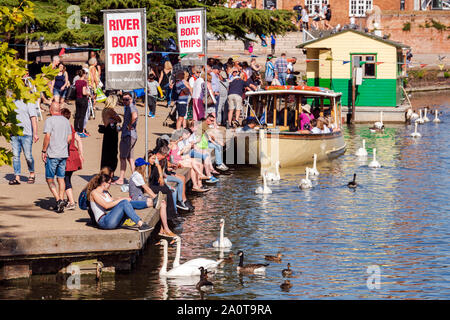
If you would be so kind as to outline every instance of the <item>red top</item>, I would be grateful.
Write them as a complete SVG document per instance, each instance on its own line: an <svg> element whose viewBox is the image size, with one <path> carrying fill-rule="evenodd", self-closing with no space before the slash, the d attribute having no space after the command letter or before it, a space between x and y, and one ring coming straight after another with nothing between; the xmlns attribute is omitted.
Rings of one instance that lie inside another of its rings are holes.
<svg viewBox="0 0 450 320"><path fill-rule="evenodd" d="M77 147L75 145L75 140L74 138L76 133L73 127L74 126L71 126L72 132L72 138L71 142L69 146L69 157L67 158L66 165L66 171L76 171L81 169L82 167L81 159L80 158Z"/></svg>
<svg viewBox="0 0 450 320"><path fill-rule="evenodd" d="M83 98L83 87L87 87L87 82L84 80L78 80L75 82L76 92L76 98Z"/></svg>

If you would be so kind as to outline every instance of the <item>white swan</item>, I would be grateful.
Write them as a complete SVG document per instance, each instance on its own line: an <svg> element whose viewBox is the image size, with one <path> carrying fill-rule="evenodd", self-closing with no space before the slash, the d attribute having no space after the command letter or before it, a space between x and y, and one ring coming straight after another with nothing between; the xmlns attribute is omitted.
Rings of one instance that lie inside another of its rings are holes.
<svg viewBox="0 0 450 320"><path fill-rule="evenodd" d="M306 175L305 179L302 179L300 183L299 188L304 189L308 189L312 188L312 183L310 179L309 178L310 168L307 167L305 170L306 170Z"/></svg>
<svg viewBox="0 0 450 320"><path fill-rule="evenodd" d="M383 111L380 111L380 120L379 122L375 122L374 126L378 129L383 129L384 126L383 121Z"/></svg>
<svg viewBox="0 0 450 320"><path fill-rule="evenodd" d="M232 246L232 242L226 237L224 237L224 228L225 222L223 218L221 219L220 220L220 233L219 238L215 241L212 243L213 247L218 248L231 248Z"/></svg>
<svg viewBox="0 0 450 320"><path fill-rule="evenodd" d="M369 164L368 166L371 168L379 168L381 167L380 163L376 160L376 148L374 148L373 151L373 159Z"/></svg>
<svg viewBox="0 0 450 320"><path fill-rule="evenodd" d="M271 171L266 173L266 179L269 181L279 181L281 178L279 173L279 169L280 163L278 160L275 164L275 173Z"/></svg>
<svg viewBox="0 0 450 320"><path fill-rule="evenodd" d="M314 154L313 158L314 158L313 166L312 170L311 167L309 170L309 174L312 176L318 176L320 174L317 169L316 162L317 164L317 154Z"/></svg>
<svg viewBox="0 0 450 320"><path fill-rule="evenodd" d="M189 276L193 276L200 275L200 270L195 266L183 265L176 267L171 270L167 271L168 255L168 244L167 240L163 239L161 239L161 243L163 244L164 250L163 264L160 270L159 275L163 277L172 277Z"/></svg>
<svg viewBox="0 0 450 320"><path fill-rule="evenodd" d="M419 115L416 113L410 108L409 110L408 108L407 115L407 119L410 119L408 120L413 121L419 118Z"/></svg>
<svg viewBox="0 0 450 320"><path fill-rule="evenodd" d="M416 138L421 137L421 134L417 132L418 123L416 121L415 126L415 131L409 135L411 135L411 137Z"/></svg>
<svg viewBox="0 0 450 320"><path fill-rule="evenodd" d="M256 194L271 194L272 192L272 191L267 185L266 179L266 175L267 171L266 170L262 176L263 180L263 187L259 186L255 191Z"/></svg>
<svg viewBox="0 0 450 320"><path fill-rule="evenodd" d="M422 117L422 109L419 109L419 116L418 120L417 118L415 122L420 123L418 124L423 124L424 122L423 118Z"/></svg>
<svg viewBox="0 0 450 320"><path fill-rule="evenodd" d="M178 236L175 238L177 243L176 255L173 263L173 267L174 269L184 267L182 266L191 267L195 267L198 269L199 267L203 267L211 271L217 268L219 264L223 262L223 259L215 260L203 258L198 258L187 261L180 265L181 247L181 238ZM200 274L200 271L197 273Z"/></svg>
<svg viewBox="0 0 450 320"><path fill-rule="evenodd" d="M361 157L366 157L368 155L367 151L365 147L365 139L363 139L363 146L357 150L357 152L355 154L356 156Z"/></svg>
<svg viewBox="0 0 450 320"><path fill-rule="evenodd" d="M438 123L442 122L441 121L438 117L438 111L436 108L435 113L435 117L433 121L433 122Z"/></svg>
<svg viewBox="0 0 450 320"><path fill-rule="evenodd" d="M425 122L429 122L430 121L428 117L427 118L427 114L428 108L425 108L424 110L424 114L423 121Z"/></svg>

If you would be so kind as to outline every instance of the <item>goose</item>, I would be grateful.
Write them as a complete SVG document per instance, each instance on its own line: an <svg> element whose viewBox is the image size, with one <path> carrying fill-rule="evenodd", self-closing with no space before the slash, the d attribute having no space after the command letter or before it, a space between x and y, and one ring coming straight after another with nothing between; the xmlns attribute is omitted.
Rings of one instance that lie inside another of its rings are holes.
<svg viewBox="0 0 450 320"><path fill-rule="evenodd" d="M262 174L263 180L263 187L259 186L255 191L256 194L271 194L272 192L272 190L267 186L266 177L266 172L264 172L263 176Z"/></svg>
<svg viewBox="0 0 450 320"><path fill-rule="evenodd" d="M204 267L199 267L200 273L200 280L196 285L197 290L205 290L205 289L209 290L213 288L213 283L209 281L207 276L208 270L203 268Z"/></svg>
<svg viewBox="0 0 450 320"><path fill-rule="evenodd" d="M282 272L282 276L285 277L291 276L293 273L293 272L290 268L291 266L289 262L287 265L287 269L283 269Z"/></svg>
<svg viewBox="0 0 450 320"><path fill-rule="evenodd" d="M442 122L441 121L438 117L438 111L436 108L435 113L435 117L433 121L433 122L438 123Z"/></svg>
<svg viewBox="0 0 450 320"><path fill-rule="evenodd" d="M421 134L417 132L418 123L416 121L415 124L415 131L409 135L411 135L411 137L416 138L421 137Z"/></svg>
<svg viewBox="0 0 450 320"><path fill-rule="evenodd" d="M187 261L180 265L181 247L181 238L178 236L175 238L177 243L176 255L173 264L173 268L176 268L184 266L192 266L197 268L202 267L206 269L211 269L213 270L217 268L223 261L223 259L215 260L203 258L198 258Z"/></svg>
<svg viewBox="0 0 450 320"><path fill-rule="evenodd" d="M373 151L373 159L369 164L368 166L371 168L379 168L381 167L380 163L376 160L376 148L374 148Z"/></svg>
<svg viewBox="0 0 450 320"><path fill-rule="evenodd" d="M361 157L366 157L368 155L367 151L365 147L365 139L363 139L363 146L357 150L357 152L355 154L356 156Z"/></svg>
<svg viewBox="0 0 450 320"><path fill-rule="evenodd" d="M427 106L424 110L424 115L423 120L424 122L428 122L430 121L428 117L427 116L428 107Z"/></svg>
<svg viewBox="0 0 450 320"><path fill-rule="evenodd" d="M226 237L224 237L224 229L225 221L222 217L222 219L220 219L220 233L219 238L212 243L213 247L218 248L231 248L232 246L232 242Z"/></svg>
<svg viewBox="0 0 450 320"><path fill-rule="evenodd" d="M356 173L354 173L353 180L349 182L348 182L347 186L350 188L356 188L358 184L356 182Z"/></svg>
<svg viewBox="0 0 450 320"><path fill-rule="evenodd" d="M279 172L280 163L278 160L275 164L275 173L270 171L271 172L266 172L266 179L269 181L279 181L281 178Z"/></svg>
<svg viewBox="0 0 450 320"><path fill-rule="evenodd" d="M290 280L285 280L284 283L281 284L280 287L282 290L288 290L292 287L292 283L291 285Z"/></svg>
<svg viewBox="0 0 450 320"><path fill-rule="evenodd" d="M314 158L313 167L314 168L310 169L310 175L313 176L318 176L319 174L319 173L317 169L316 162L317 164L317 154L314 154L313 157Z"/></svg>
<svg viewBox="0 0 450 320"><path fill-rule="evenodd" d="M265 257L265 261L266 260L277 262L281 262L282 260L282 254L283 253L279 252L278 251L277 256L266 255Z"/></svg>
<svg viewBox="0 0 450 320"><path fill-rule="evenodd" d="M240 257L240 261L238 266L237 267L237 272L240 273L265 273L266 266L270 265L268 263L264 264L245 264L244 266L244 255L243 251L238 251L238 256Z"/></svg>
<svg viewBox="0 0 450 320"><path fill-rule="evenodd" d="M312 188L312 183L309 177L310 168L306 168L306 175L305 179L302 179L300 183L299 188L304 189L308 189Z"/></svg>
<svg viewBox="0 0 450 320"><path fill-rule="evenodd" d="M168 271L167 272L168 254L168 244L167 240L163 239L162 238L159 242L163 244L164 250L163 264L161 268L159 273L160 277L189 277L193 276L200 275L201 273L197 266L183 265L176 267Z"/></svg>
<svg viewBox="0 0 450 320"><path fill-rule="evenodd" d="M425 123L424 122L423 118L422 117L422 109L419 109L419 118L415 120L417 121L414 122L421 124Z"/></svg>

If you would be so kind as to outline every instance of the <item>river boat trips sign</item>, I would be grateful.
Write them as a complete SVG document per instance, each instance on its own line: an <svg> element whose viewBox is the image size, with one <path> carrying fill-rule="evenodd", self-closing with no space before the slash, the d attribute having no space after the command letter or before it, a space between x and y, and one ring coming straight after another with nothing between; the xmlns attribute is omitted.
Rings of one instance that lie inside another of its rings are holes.
<svg viewBox="0 0 450 320"><path fill-rule="evenodd" d="M143 9L124 9L120 10L104 10L104 17L105 47L106 81L105 85L107 90L130 90L145 87L145 52L146 17Z"/></svg>
<svg viewBox="0 0 450 320"><path fill-rule="evenodd" d="M205 49L205 20L205 11L202 9L189 9L185 10L176 10L177 31L179 51L181 54L188 53L204 53Z"/></svg>

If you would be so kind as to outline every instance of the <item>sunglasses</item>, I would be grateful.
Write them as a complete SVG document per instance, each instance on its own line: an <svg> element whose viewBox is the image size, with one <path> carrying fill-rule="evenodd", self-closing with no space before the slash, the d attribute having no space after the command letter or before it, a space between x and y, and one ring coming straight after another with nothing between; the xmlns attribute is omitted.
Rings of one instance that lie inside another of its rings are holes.
<svg viewBox="0 0 450 320"><path fill-rule="evenodd" d="M123 98L123 101L130 101L132 99L128 98Z"/></svg>

